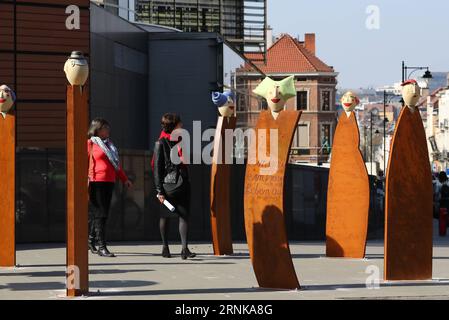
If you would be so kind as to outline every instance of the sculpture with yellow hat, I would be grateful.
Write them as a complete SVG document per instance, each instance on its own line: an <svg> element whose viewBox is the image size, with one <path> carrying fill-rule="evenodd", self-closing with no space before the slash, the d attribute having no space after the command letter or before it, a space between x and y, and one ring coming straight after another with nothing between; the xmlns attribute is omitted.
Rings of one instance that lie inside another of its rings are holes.
<svg viewBox="0 0 449 320"><path fill-rule="evenodd" d="M296 96L296 91L293 75L280 81L276 81L268 77L263 80L253 92L257 95L266 99L269 109L260 112L256 127L256 138L250 141L248 153L257 151L256 162L251 163L249 155L245 178L244 203L245 227L248 245L254 272L260 287L278 289L298 289L300 286L291 257L285 225L284 206L284 187L286 166L289 160L291 143L302 111L289 110L286 104L289 99ZM264 173L268 162L277 164L275 170ZM268 156L264 153L267 149Z"/></svg>
<svg viewBox="0 0 449 320"><path fill-rule="evenodd" d="M280 81L276 81L268 77L267 77L252 91L257 95L262 97L266 99L269 108L270 108L272 116L276 119L281 111L284 110L285 105L288 100L296 96L296 89L294 83L294 77L290 76Z"/></svg>

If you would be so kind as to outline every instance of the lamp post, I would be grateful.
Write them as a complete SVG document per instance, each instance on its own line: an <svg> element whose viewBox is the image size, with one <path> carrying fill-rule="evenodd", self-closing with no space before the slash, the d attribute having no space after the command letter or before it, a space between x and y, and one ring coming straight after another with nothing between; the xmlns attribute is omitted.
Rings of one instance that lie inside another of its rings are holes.
<svg viewBox="0 0 449 320"><path fill-rule="evenodd" d="M426 71L422 77L424 79L429 80L433 78L432 74L429 69L429 67L410 67L406 66L405 61L402 61L402 82L403 82L410 78L411 75L415 72L419 70L426 70ZM408 75L408 70L412 70L413 71L409 74Z"/></svg>
<svg viewBox="0 0 449 320"><path fill-rule="evenodd" d="M378 110L377 108L373 108L370 112L370 134L371 138L370 145L370 156L371 176L373 172L373 126L374 128L373 120L373 116L377 116L378 114ZM378 131L378 129L376 132L377 135Z"/></svg>
<svg viewBox="0 0 449 320"><path fill-rule="evenodd" d="M427 87L429 85L429 81L434 78L433 77L433 76L429 69L429 67L412 67L406 66L405 61L402 61L402 82L404 82L408 79L410 79L411 75L415 72L421 70L426 70L426 71L422 77L422 79L425 79ZM404 101L401 97L400 103L401 101L402 106L404 106ZM408 70L413 70L409 73L408 75Z"/></svg>
<svg viewBox="0 0 449 320"><path fill-rule="evenodd" d="M384 115L383 128L384 132L383 133L384 139L383 146L384 152L384 156L383 161L384 159L384 164L383 168L385 175L386 173L386 165L387 167L386 160L386 123L388 122L388 118L386 116L386 107L387 103L390 103L393 98L397 96L393 94L388 94L385 89L384 91L383 94L383 101ZM389 99L387 98L390 97Z"/></svg>

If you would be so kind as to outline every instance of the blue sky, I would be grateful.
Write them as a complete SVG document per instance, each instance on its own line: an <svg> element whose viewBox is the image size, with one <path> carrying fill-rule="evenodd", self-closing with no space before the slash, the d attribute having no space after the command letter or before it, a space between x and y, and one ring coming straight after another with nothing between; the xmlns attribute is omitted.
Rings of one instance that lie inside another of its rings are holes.
<svg viewBox="0 0 449 320"><path fill-rule="evenodd" d="M317 33L317 56L339 72L339 87L354 88L392 84L401 80L401 63L404 59L409 66L429 66L432 71L449 72L449 0L428 0L424 1L412 0L268 0L268 23L273 29L273 34L286 33L303 38L305 33ZM369 30L366 26L366 20L372 16L365 12L370 5L379 7L379 29Z"/></svg>

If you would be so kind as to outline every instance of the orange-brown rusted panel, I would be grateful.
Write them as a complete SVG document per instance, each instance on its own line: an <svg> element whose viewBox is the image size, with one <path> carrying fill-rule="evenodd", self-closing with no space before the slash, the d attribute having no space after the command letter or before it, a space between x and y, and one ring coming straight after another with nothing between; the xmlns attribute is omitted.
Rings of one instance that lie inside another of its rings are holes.
<svg viewBox="0 0 449 320"><path fill-rule="evenodd" d="M0 115L0 135L2 142L0 149L0 171L2 174L2 179L0 185L0 267L10 267L15 266L16 262L15 239L15 151L16 143L15 124L16 120L15 111L13 110L7 114L5 119Z"/></svg>
<svg viewBox="0 0 449 320"><path fill-rule="evenodd" d="M386 192L385 258L384 264L384 280L424 280L432 278L432 204L433 198L431 169L428 154L426 137L421 117L418 110L412 113L407 106L402 111L398 121L393 140L387 175Z"/></svg>
<svg viewBox="0 0 449 320"><path fill-rule="evenodd" d="M214 141L214 147L211 174L211 192L210 196L211 206L211 228L214 254L218 256L221 255L229 255L233 254L231 225L230 204L230 173L232 157L232 152L233 140L229 141L230 149L226 151L226 143L227 145L225 130L235 130L237 117L219 117L218 119Z"/></svg>
<svg viewBox="0 0 449 320"><path fill-rule="evenodd" d="M345 112L340 116L333 143L332 155L329 178L327 201L326 242L326 253L327 257L363 258L365 254L368 224L369 206L370 195L368 174L359 146L360 140L358 127L355 115L352 111L349 118Z"/></svg>
<svg viewBox="0 0 449 320"><path fill-rule="evenodd" d="M244 207L246 235L253 267L259 286L264 288L295 289L300 287L295 271L291 256L286 232L284 212L284 189L285 171L289 156L289 152L294 133L297 127L301 112L290 110L280 111L278 118L274 119L270 111L262 111L257 122L257 132L266 131L266 154L270 155L270 129L278 129L278 168L276 172L268 175L260 170L268 167L260 162L265 155L257 154L257 160L255 164L248 163L246 169L244 203ZM258 150L260 146L260 138L251 141L250 150Z"/></svg>
<svg viewBox="0 0 449 320"><path fill-rule="evenodd" d="M87 87L84 87L82 93L79 86L69 86L67 88L67 258L67 296L77 296L88 293L88 249L87 245L88 237L88 232L87 228L88 224L88 176L88 159L86 143L86 133L88 129L88 99L89 95Z"/></svg>

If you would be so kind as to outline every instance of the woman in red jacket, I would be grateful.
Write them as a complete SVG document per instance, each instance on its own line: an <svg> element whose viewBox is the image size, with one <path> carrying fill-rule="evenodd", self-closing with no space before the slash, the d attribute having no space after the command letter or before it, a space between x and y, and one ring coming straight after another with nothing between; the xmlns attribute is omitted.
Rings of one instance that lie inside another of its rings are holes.
<svg viewBox="0 0 449 320"><path fill-rule="evenodd" d="M98 255L108 257L116 257L107 248L105 238L105 228L111 202L114 187L117 176L128 188L132 187L132 183L128 179L121 167L117 150L113 143L109 140L110 130L110 125L105 119L97 118L92 121L88 134L89 138L87 142L88 146L89 162L89 170L88 174L89 180L89 198L92 210L89 213L89 248L92 253L98 253ZM97 239L99 247L97 251L95 239Z"/></svg>

